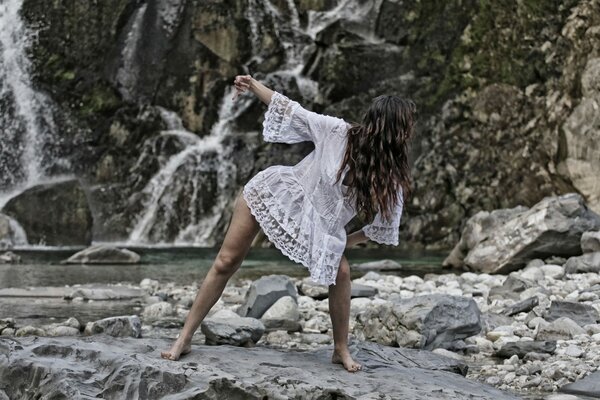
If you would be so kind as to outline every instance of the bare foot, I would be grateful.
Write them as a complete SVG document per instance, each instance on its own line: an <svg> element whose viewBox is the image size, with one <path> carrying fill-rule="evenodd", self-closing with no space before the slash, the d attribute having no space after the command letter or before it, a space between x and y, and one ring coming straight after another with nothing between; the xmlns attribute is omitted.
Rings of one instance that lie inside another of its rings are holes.
<svg viewBox="0 0 600 400"><path fill-rule="evenodd" d="M354 372L358 371L362 369L361 365L353 360L348 350L340 351L334 350L332 357L332 363L343 364L346 370L350 372Z"/></svg>
<svg viewBox="0 0 600 400"><path fill-rule="evenodd" d="M188 354L191 350L191 342L184 342L182 338L178 338L175 342L170 350L161 352L161 357L170 360L174 361L179 359L181 355Z"/></svg>

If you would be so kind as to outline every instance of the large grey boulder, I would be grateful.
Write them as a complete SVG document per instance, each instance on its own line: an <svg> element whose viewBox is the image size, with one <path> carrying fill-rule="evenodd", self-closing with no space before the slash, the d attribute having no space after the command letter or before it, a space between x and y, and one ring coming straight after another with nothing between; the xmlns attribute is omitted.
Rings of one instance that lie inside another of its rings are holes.
<svg viewBox="0 0 600 400"><path fill-rule="evenodd" d="M2 212L18 221L24 230L30 244L36 244L41 243L54 246L77 245L87 245L91 244L93 223L92 214L84 191L78 180L69 180L56 183L43 184L30 188L8 201Z"/></svg>
<svg viewBox="0 0 600 400"><path fill-rule="evenodd" d="M600 272L600 251L596 252L586 253L580 256L573 257L569 258L565 264L565 269L567 273L586 273L591 272L596 273Z"/></svg>
<svg viewBox="0 0 600 400"><path fill-rule="evenodd" d="M583 253L600 252L600 231L590 231L586 232L582 235L581 242L581 246Z"/></svg>
<svg viewBox="0 0 600 400"><path fill-rule="evenodd" d="M201 324L201 330L206 338L206 344L216 345L225 344L250 347L256 344L260 339L265 331L265 326L260 320L249 317L242 317L230 310L224 309L217 312L209 318L204 319Z"/></svg>
<svg viewBox="0 0 600 400"><path fill-rule="evenodd" d="M588 208L579 194L572 193L556 197L547 197L528 210L508 210L500 216L493 217L493 213L480 212L468 221L461 239L448 258L444 261L444 265L491 273L507 273L524 267L529 260L554 256L575 256L581 254L581 239L583 232L600 229L600 216Z"/></svg>
<svg viewBox="0 0 600 400"><path fill-rule="evenodd" d="M593 306L585 304L566 301L558 301L554 300L551 304L544 317L547 321L551 322L565 317L570 319L582 327L586 325L595 324L600 321L600 316L597 310Z"/></svg>
<svg viewBox="0 0 600 400"><path fill-rule="evenodd" d="M135 264L140 262L140 256L136 253L127 249L121 249L114 246L106 245L95 245L78 252L62 262L68 264Z"/></svg>
<svg viewBox="0 0 600 400"><path fill-rule="evenodd" d="M98 335L93 337L71 338L22 338L0 339L0 382L11 382L3 387L9 398L22 398L25 392L29 398L59 398L232 399L359 399L392 398L422 400L444 399L517 400L517 396L462 377L468 370L463 362L423 351L388 347L366 342L350 342L350 351L354 358L364 366L360 373L349 373L340 366L331 364L332 346L302 352L259 347L242 349L231 346L192 346L192 351L177 362L161 359L160 352L172 346L172 340L119 338Z"/></svg>
<svg viewBox="0 0 600 400"><path fill-rule="evenodd" d="M7 215L0 213L0 250L11 248L28 244L26 234L24 230L16 220Z"/></svg>
<svg viewBox="0 0 600 400"><path fill-rule="evenodd" d="M280 298L286 296L290 296L297 300L298 295L296 287L289 277L282 275L271 275L264 276L252 283L248 291L243 304L239 307L237 311L240 316L245 317L260 318L268 308L269 308Z"/></svg>
<svg viewBox="0 0 600 400"><path fill-rule="evenodd" d="M85 328L85 334L90 335L103 333L115 337L129 337L140 338L142 334L142 327L141 322L138 316L134 315L130 316L123 316L111 317L92 322L88 322Z"/></svg>
<svg viewBox="0 0 600 400"><path fill-rule="evenodd" d="M455 342L477 334L482 330L480 311L473 299L462 297L436 294L436 295L421 296L376 304L356 316L357 324L354 331L361 339L372 340L382 344L391 345L400 345L426 349L445 348L452 348Z"/></svg>

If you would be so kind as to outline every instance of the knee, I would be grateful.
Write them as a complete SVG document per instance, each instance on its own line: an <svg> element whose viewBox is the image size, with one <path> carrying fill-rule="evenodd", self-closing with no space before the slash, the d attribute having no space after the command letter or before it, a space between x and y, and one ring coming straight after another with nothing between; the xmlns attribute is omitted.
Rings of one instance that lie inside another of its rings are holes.
<svg viewBox="0 0 600 400"><path fill-rule="evenodd" d="M238 257L232 254L225 252L220 252L217 256L214 263L213 267L215 272L221 275L232 275L238 269L240 265L242 260Z"/></svg>
<svg viewBox="0 0 600 400"><path fill-rule="evenodd" d="M349 264L347 261L344 256L341 262L338 271L336 279L336 282L350 281L351 277Z"/></svg>

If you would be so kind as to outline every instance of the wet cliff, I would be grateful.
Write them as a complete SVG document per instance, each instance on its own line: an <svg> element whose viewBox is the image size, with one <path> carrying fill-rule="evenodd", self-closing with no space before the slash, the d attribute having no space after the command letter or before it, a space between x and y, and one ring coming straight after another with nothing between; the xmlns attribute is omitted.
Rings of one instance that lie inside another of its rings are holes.
<svg viewBox="0 0 600 400"><path fill-rule="evenodd" d="M416 192L406 208L401 226L403 245L412 247L449 248L456 242L464 221L479 210L534 204L546 195L579 191L593 209L600 212L600 163L598 105L600 94L600 2L592 0L497 2L468 0L434 1L372 0L262 0L234 1L157 0L57 1L48 4L30 0L11 0L4 7L16 9L31 40L21 48L29 64L27 76L38 105L32 112L53 121L41 126L35 155L15 152L20 140L12 139L14 163L0 163L5 177L2 189L16 202L23 187L67 175L77 177L86 191L94 219L94 240L128 240L134 243L170 243L215 244L223 237L231 212L231 204L242 185L258 171L274 163L295 163L311 150L311 144L292 145L266 144L259 137L264 106L247 96L234 104L230 99L233 76L247 72L314 110L357 121L372 98L386 92L412 97L419 106L418 134L413 143L412 162ZM0 113L2 122L20 120L18 92L9 88L1 92ZM34 158L39 166L36 180L23 167ZM4 61L4 86L14 73ZM25 123L11 125L11 131L29 130Z"/></svg>

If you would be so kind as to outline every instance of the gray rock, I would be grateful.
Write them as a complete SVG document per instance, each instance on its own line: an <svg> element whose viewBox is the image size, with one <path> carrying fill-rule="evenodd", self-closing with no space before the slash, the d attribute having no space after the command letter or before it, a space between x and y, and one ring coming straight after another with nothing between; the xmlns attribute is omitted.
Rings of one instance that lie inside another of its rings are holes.
<svg viewBox="0 0 600 400"><path fill-rule="evenodd" d="M136 253L127 249L122 249L112 246L102 244L89 247L76 253L62 262L66 264L135 264L140 262L140 256Z"/></svg>
<svg viewBox="0 0 600 400"><path fill-rule="evenodd" d="M472 238L459 242L451 260L445 260L446 264L478 271L492 273L506 273L522 268L532 259L553 256L575 256L581 254L581 239L583 232L600 229L600 216L589 209L580 194L572 193L556 197L546 197L529 210L513 213L506 219L500 219L486 225L482 222L491 216L479 213L468 221L463 234ZM465 254L463 261L457 254Z"/></svg>
<svg viewBox="0 0 600 400"><path fill-rule="evenodd" d="M505 310L505 314L508 316L512 316L518 314L522 312L528 312L530 311L539 304L539 299L535 296L533 296L515 304Z"/></svg>
<svg viewBox="0 0 600 400"><path fill-rule="evenodd" d="M8 251L0 255L0 264L16 264L21 262L21 257L11 251Z"/></svg>
<svg viewBox="0 0 600 400"><path fill-rule="evenodd" d="M377 288L375 288L371 286L360 284L352 282L351 285L351 298L367 297L371 297L375 296L378 292Z"/></svg>
<svg viewBox="0 0 600 400"><path fill-rule="evenodd" d="M91 244L93 223L92 213L82 186L77 180L64 181L37 185L26 190L9 200L1 211L19 222L26 234L29 244L43 243L50 246L59 245L87 245Z"/></svg>
<svg viewBox="0 0 600 400"><path fill-rule="evenodd" d="M484 332L489 332L494 330L500 326L508 326L512 324L513 320L509 317L505 315L488 312L486 312L481 315L482 328Z"/></svg>
<svg viewBox="0 0 600 400"><path fill-rule="evenodd" d="M4 329L3 329L0 335L3 336L11 336L15 335L16 331L16 329L12 328L6 328Z"/></svg>
<svg viewBox="0 0 600 400"><path fill-rule="evenodd" d="M215 313L212 317L204 319L201 324L201 331L206 337L206 344L215 345L225 344L249 347L254 346L262 336L265 331L265 326L260 320L250 317L241 317L233 311L223 309Z"/></svg>
<svg viewBox="0 0 600 400"><path fill-rule="evenodd" d="M581 240L581 248L583 253L587 253L600 252L600 231L590 231L582 234Z"/></svg>
<svg viewBox="0 0 600 400"><path fill-rule="evenodd" d="M144 320L149 322L172 316L174 312L174 308L171 304L167 302L163 301L146 306L143 311L142 316Z"/></svg>
<svg viewBox="0 0 600 400"><path fill-rule="evenodd" d="M297 300L298 293L295 286L288 276L281 275L264 276L253 282L248 291L244 302L237 311L240 316L245 317L260 318L268 308L269 308L280 298L286 296L291 296Z"/></svg>
<svg viewBox="0 0 600 400"><path fill-rule="evenodd" d="M533 282L526 280L521 278L515 274L510 274L505 280L501 286L492 287L490 290L489 295L490 298L509 298L517 300L520 299L520 293L533 286Z"/></svg>
<svg viewBox="0 0 600 400"><path fill-rule="evenodd" d="M590 397L593 398L600 398L600 371L597 371L576 382L570 383L560 388L559 391L564 393Z"/></svg>
<svg viewBox="0 0 600 400"><path fill-rule="evenodd" d="M351 267L352 270L369 271L399 271L403 270L402 265L395 261L388 259L379 260L363 263L357 264L353 264Z"/></svg>
<svg viewBox="0 0 600 400"><path fill-rule="evenodd" d="M566 272L571 274L576 273L585 273L589 272L598 273L600 272L600 252L594 252L590 253L587 253L580 256L574 257L569 258L565 264Z"/></svg>
<svg viewBox="0 0 600 400"><path fill-rule="evenodd" d="M66 299L72 299L78 297L80 297L86 300L123 300L140 298L144 295L144 291L138 288L134 288L118 285L83 284L66 290L66 292L63 297Z"/></svg>
<svg viewBox="0 0 600 400"><path fill-rule="evenodd" d="M74 328L69 326L53 326L55 327L51 327L46 330L46 334L49 336L76 336L80 333L79 329Z"/></svg>
<svg viewBox="0 0 600 400"><path fill-rule="evenodd" d="M585 330L572 320L568 318L560 318L547 325L541 326L540 327L536 336L536 340L545 341L571 339L577 335L585 334Z"/></svg>
<svg viewBox="0 0 600 400"><path fill-rule="evenodd" d="M330 364L332 346L302 352L258 347L245 349L229 346L192 346L192 351L176 363L160 358L160 351L170 348L173 340L118 338L99 335L92 338L22 338L0 341L0 354L11 354L11 357L0 357L0 382L11 381L5 389L9 398L19 398L26 390L29 396L37 398L55 397L60 398L135 398L139 397L150 398L262 399L266 397L271 399L388 398L393 392L395 398L422 400L440 399L440 393L447 400L474 398L485 400L517 400L517 396L460 376L468 370L464 363L425 351L386 347L366 342L350 342L350 351L354 358L363 365L362 373L350 374L340 366ZM31 384L33 376L44 376L35 385ZM88 371L107 371L107 374L92 373ZM77 368L64 368L64 365L77 365Z"/></svg>
<svg viewBox="0 0 600 400"><path fill-rule="evenodd" d="M311 279L307 277L302 280L299 285L299 292L303 295L308 296L314 299L320 300L328 298L329 294L328 287L324 285L318 284Z"/></svg>
<svg viewBox="0 0 600 400"><path fill-rule="evenodd" d="M520 358L524 358L528 353L542 353L553 354L556 349L556 341L519 341L517 342L510 342L503 345L495 354L495 356L503 358L509 358L516 355Z"/></svg>
<svg viewBox="0 0 600 400"><path fill-rule="evenodd" d="M1 331L6 328L14 328L15 324L15 323L13 318L3 318L1 319L0 320L0 331Z"/></svg>
<svg viewBox="0 0 600 400"><path fill-rule="evenodd" d="M298 331L302 328L299 322L300 316L296 300L290 296L284 296L276 301L263 315L261 319L265 327L267 332L275 330L284 330L289 332L294 331Z"/></svg>
<svg viewBox="0 0 600 400"><path fill-rule="evenodd" d="M85 328L85 334L90 335L103 333L115 337L128 337L141 338L142 330L141 322L138 316L133 315L131 316L123 316L111 317L88 323Z"/></svg>
<svg viewBox="0 0 600 400"><path fill-rule="evenodd" d="M600 321L600 316L597 311L593 306L585 304L565 301L552 301L552 302L544 318L550 322L554 321L560 318L566 317L572 320L582 327L590 324L594 324Z"/></svg>
<svg viewBox="0 0 600 400"><path fill-rule="evenodd" d="M44 330L40 328L29 325L23 327L16 330L15 335L16 336L31 336L29 335L38 336L45 336L46 334L45 330Z"/></svg>
<svg viewBox="0 0 600 400"><path fill-rule="evenodd" d="M376 305L364 312L357 315L357 324L355 332L360 331L367 339L377 341L381 343L397 345L399 343L407 344L403 337L411 331L416 332L420 335L420 340L412 343L415 347L428 349L441 348L450 349L454 342L477 334L482 328L479 308L471 298L435 294L426 296L419 296L408 299L403 299Z"/></svg>

